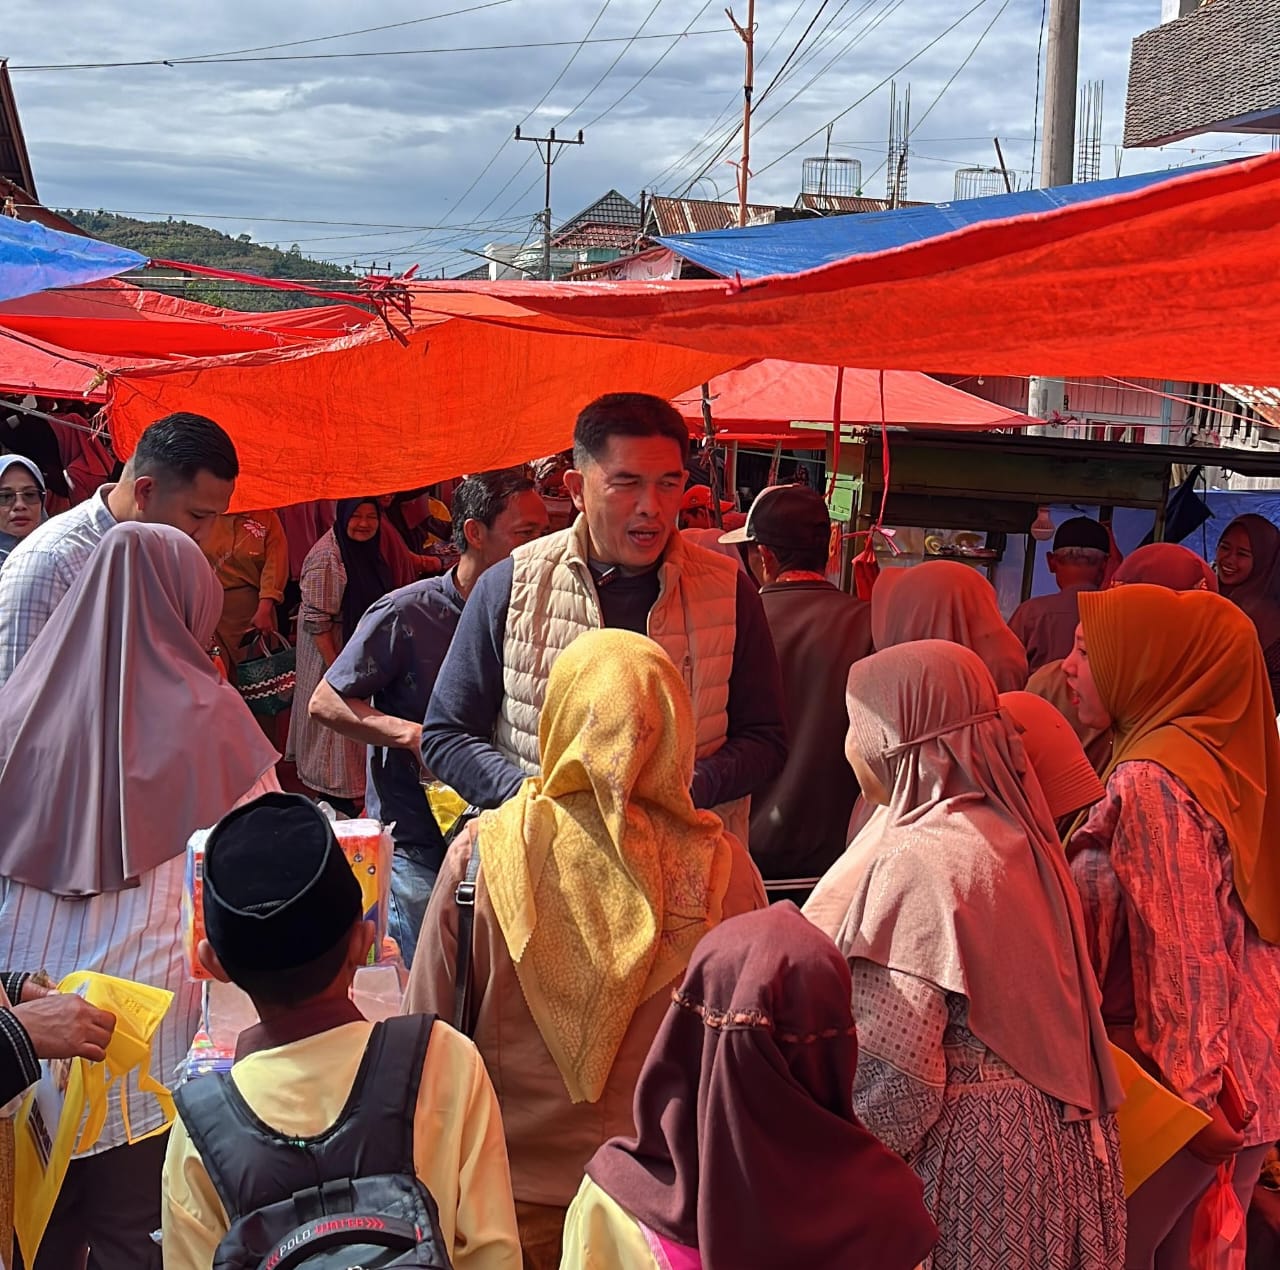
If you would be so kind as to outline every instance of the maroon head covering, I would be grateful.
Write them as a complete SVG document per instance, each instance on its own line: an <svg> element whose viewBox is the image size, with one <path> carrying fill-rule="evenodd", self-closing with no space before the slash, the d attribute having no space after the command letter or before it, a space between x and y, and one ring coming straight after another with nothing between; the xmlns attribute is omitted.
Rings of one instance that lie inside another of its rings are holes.
<svg viewBox="0 0 1280 1270"><path fill-rule="evenodd" d="M1253 557L1252 571L1243 583L1233 586L1220 582L1220 591L1247 614L1256 626L1264 652L1280 638L1280 530L1264 517L1251 513L1236 517L1224 530L1223 537L1234 528L1242 528L1249 538Z"/></svg>
<svg viewBox="0 0 1280 1270"><path fill-rule="evenodd" d="M920 1263L938 1239L915 1173L856 1120L851 1103L857 1053L848 965L829 938L808 922L791 903L783 903L724 922L701 940L641 1071L634 1104L636 1137L614 1139L600 1148L587 1167L587 1174L630 1214L659 1235L698 1251L705 1270L739 1270L747 1266L874 1267L878 1270L909 1270Z"/></svg>

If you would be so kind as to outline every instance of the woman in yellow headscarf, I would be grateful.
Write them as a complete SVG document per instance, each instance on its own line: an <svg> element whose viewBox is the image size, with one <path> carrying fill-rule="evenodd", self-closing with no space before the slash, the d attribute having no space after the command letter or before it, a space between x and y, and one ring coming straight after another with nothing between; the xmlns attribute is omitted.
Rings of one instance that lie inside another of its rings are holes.
<svg viewBox="0 0 1280 1270"><path fill-rule="evenodd" d="M1246 1207L1267 1150L1280 1136L1280 947L1280 750L1261 647L1250 620L1223 598L1200 590L1179 594L1157 586L1133 585L1081 597L1078 642L1063 668L1084 724L1115 729L1113 756L1104 777L1108 792L1071 839L1072 870L1082 895L1109 1035L1166 1087L1213 1118L1210 1124L1130 1197L1127 1268L1186 1266L1194 1212L1219 1163L1235 1159L1235 1185Z"/></svg>
<svg viewBox="0 0 1280 1270"><path fill-rule="evenodd" d="M526 1268L558 1267L564 1215L592 1155L607 1139L633 1133L632 1099L641 1067L696 943L724 918L765 906L763 887L747 852L712 813L694 810L690 794L696 745L692 705L681 675L657 643L627 631L601 630L581 635L554 663L539 729L541 772L499 809L483 814L451 847L432 894L409 984L405 1009L454 1017L459 915L455 892L477 852L473 947L474 1022L465 1021L485 1060L501 1102Z"/></svg>

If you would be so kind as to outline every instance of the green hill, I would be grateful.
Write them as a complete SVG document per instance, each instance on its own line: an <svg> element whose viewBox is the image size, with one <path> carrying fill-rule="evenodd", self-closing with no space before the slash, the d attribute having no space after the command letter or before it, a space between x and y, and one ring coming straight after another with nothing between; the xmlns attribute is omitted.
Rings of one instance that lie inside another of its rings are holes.
<svg viewBox="0 0 1280 1270"><path fill-rule="evenodd" d="M270 278L306 279L321 287L338 291L353 290L359 276L346 268L304 257L296 246L286 251L254 243L248 234L233 237L199 224L181 220L147 221L100 211L67 210L60 213L94 237L154 258L166 259ZM150 271L129 281L206 303L243 311L269 311L328 303L304 295L212 279L176 282L171 275Z"/></svg>

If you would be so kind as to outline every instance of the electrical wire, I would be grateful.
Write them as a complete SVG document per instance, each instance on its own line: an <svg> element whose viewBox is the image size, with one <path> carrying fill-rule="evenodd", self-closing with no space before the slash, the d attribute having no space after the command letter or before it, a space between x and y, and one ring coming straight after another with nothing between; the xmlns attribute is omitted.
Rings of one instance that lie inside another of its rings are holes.
<svg viewBox="0 0 1280 1270"><path fill-rule="evenodd" d="M635 36L594 37L583 41L561 40L428 48L193 59L144 59L112 62L8 65L9 72L121 69L125 68L201 66L229 64L313 61L474 53L572 47L581 44L616 44L637 40L668 40L680 36L725 35L722 27L684 32L669 32Z"/></svg>
<svg viewBox="0 0 1280 1270"><path fill-rule="evenodd" d="M577 44L573 52L552 83L535 105L528 111L518 126L522 129L540 108L562 80L593 33L609 7L611 0L604 0L582 39ZM509 138L505 136L478 174L463 193L449 205L454 208L459 207L477 187L505 151ZM527 153L519 166L518 171L523 171L532 157ZM497 198L491 200L478 215L483 215Z"/></svg>
<svg viewBox="0 0 1280 1270"><path fill-rule="evenodd" d="M1042 10L1037 50L1036 69L1036 82L1033 112L1033 118L1031 167L1034 181L1039 125L1039 114L1042 60L1043 54L1043 44L1047 22L1048 0L1042 0Z"/></svg>
<svg viewBox="0 0 1280 1270"><path fill-rule="evenodd" d="M776 109L761 122L756 123L754 107L752 112L753 136L756 136L824 75L855 45L863 39L905 0L885 0L885 6L868 25L858 32L813 76L781 106ZM861 9L857 10L832 32L830 22L811 47L787 70L780 71L765 91L764 97L776 86L783 83L837 39L855 22L870 9L875 0L866 0ZM681 192L681 198L699 181L703 179L726 152L740 129L738 123L709 159L705 161ZM833 16L833 23L846 6L847 0Z"/></svg>
<svg viewBox="0 0 1280 1270"><path fill-rule="evenodd" d="M938 34L860 97L820 127L798 141L759 170L755 175L760 175L772 168L823 133L828 127L832 126L870 98L878 91L934 47L988 1L978 0L974 4Z"/></svg>
<svg viewBox="0 0 1280 1270"><path fill-rule="evenodd" d="M929 106L908 133L907 142L915 135L916 129L922 125L975 55L996 23L1008 7L1010 0L1003 0L999 8L983 30L968 53L942 87ZM869 183L887 166L887 157L865 180L864 184Z"/></svg>
<svg viewBox="0 0 1280 1270"><path fill-rule="evenodd" d="M501 6L514 2L511 0L485 0L485 2L468 7L392 23L322 36L234 50L226 50L211 54L191 55L174 61L199 61L264 52L347 38L417 25Z"/></svg>

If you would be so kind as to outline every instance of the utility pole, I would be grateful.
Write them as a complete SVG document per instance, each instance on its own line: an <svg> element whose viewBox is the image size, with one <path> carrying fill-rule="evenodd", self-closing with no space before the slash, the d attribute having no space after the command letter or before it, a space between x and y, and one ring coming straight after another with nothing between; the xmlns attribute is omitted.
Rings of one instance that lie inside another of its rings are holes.
<svg viewBox="0 0 1280 1270"><path fill-rule="evenodd" d="M517 126L514 140L531 142L536 145L545 167L545 189L544 210L542 214L543 226L543 280L552 280L551 245L552 231L551 188L552 168L564 147L572 145L580 146L584 144L584 131L579 130L576 138L557 138L555 128L551 128L547 137L522 136L521 127Z"/></svg>
<svg viewBox="0 0 1280 1270"><path fill-rule="evenodd" d="M738 175L738 227L746 227L747 219L751 127L754 85L755 0L748 0L747 21L745 27L738 23L731 10L725 9L726 14L745 47L744 101L742 133L743 139L742 151Z"/></svg>
<svg viewBox="0 0 1280 1270"><path fill-rule="evenodd" d="M1080 0L1050 0L1046 56L1044 118L1041 163L1041 187L1072 184L1074 176L1080 12ZM1029 384L1029 414L1046 419L1066 413L1065 383L1059 378L1032 377Z"/></svg>
<svg viewBox="0 0 1280 1270"><path fill-rule="evenodd" d="M1043 140L1041 162L1041 185L1047 187L1070 184L1074 175L1075 129L1077 94L1080 11L1080 0L1050 0L1046 60Z"/></svg>

